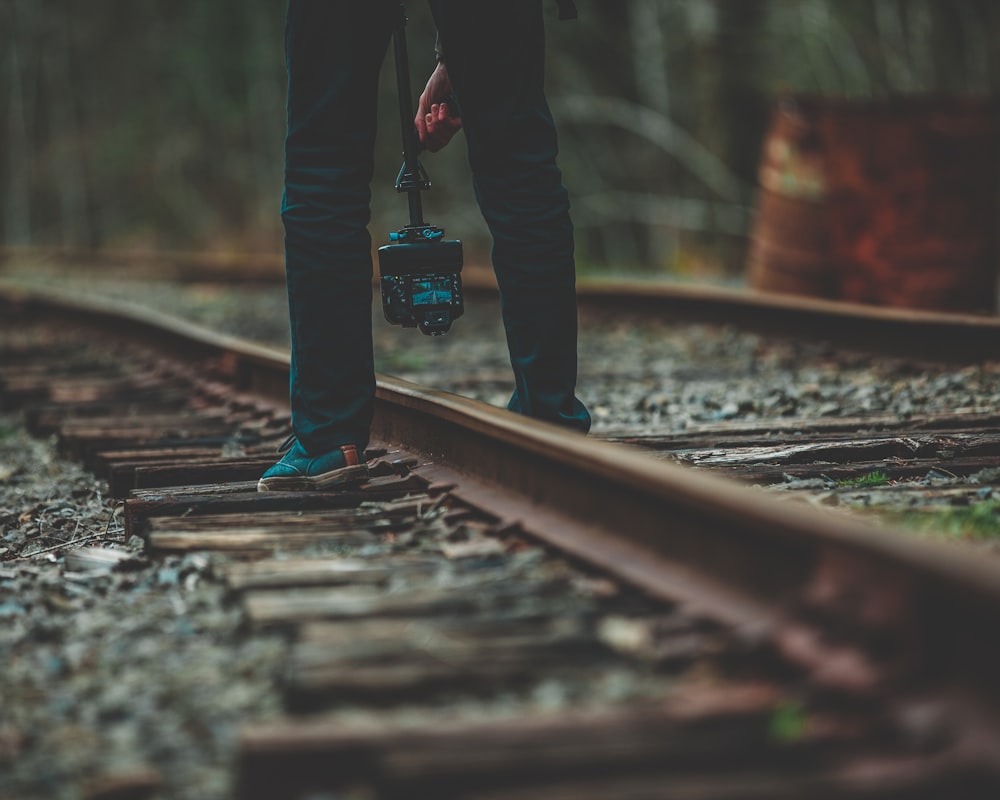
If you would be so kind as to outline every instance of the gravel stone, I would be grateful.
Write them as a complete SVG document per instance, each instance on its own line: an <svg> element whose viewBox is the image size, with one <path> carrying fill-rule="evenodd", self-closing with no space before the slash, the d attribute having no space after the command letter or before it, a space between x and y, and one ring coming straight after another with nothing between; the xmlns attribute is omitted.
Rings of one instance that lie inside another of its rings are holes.
<svg viewBox="0 0 1000 800"><path fill-rule="evenodd" d="M994 410L1000 398L1000 362L958 368L906 359L884 358L839 350L835 344L774 339L727 326L719 327L659 320L639 323L584 309L580 321L578 393L593 413L595 434L654 426L666 432L680 432L693 425L771 419L841 417L890 412L902 419L917 413ZM471 397L503 407L514 390L498 304L467 301L465 314L445 337L429 337L387 324L373 298L373 332L377 371ZM98 274L65 275L57 273L61 286L143 305L228 333L282 349L289 347L287 302L283 285L227 286L103 278ZM6 274L24 282L44 285L55 276L45 265L32 264L19 271L11 264Z"/></svg>
<svg viewBox="0 0 1000 800"><path fill-rule="evenodd" d="M135 560L141 541L126 543L114 503L106 500L104 484L56 455L53 442L33 440L21 428L17 416L0 415L0 460L12 477L0 483L0 517L6 551L0 555L0 753L0 799L5 800L75 800L139 775L159 792L128 796L205 799L229 797L237 726L251 718L266 719L282 710L274 682L282 667L287 644L280 636L247 633L222 584L213 578L211 561L198 554L154 564ZM66 566L73 542L86 537L88 546L128 555L128 571L81 572Z"/></svg>
<svg viewBox="0 0 1000 800"><path fill-rule="evenodd" d="M200 554L128 562L128 569L83 569L68 555L81 548L100 548L132 556L143 553L142 540L126 539L115 504L107 499L104 484L56 455L55 442L30 439L16 415L0 415L0 660L0 800L74 800L116 781L148 787L147 796L208 800L227 797L239 722L280 714L282 702L275 687L289 643L276 634L249 633L215 573L216 560ZM732 329L657 321L635 324L585 312L581 317L579 394L594 416L594 433L659 431L676 432L708 423L892 414L901 419L924 412L995 411L1000 397L1000 364L959 368L840 352L830 345L775 340ZM513 388L502 327L496 306L472 303L447 337L431 338L387 325L376 308L374 332L378 371L504 406ZM128 299L279 348L287 348L287 306L283 287L214 287L99 280L81 276L79 285L91 292ZM877 505L878 494L836 488L834 481L788 481L769 490L777 497L808 488L823 505ZM586 694L599 702L635 694L634 678L612 671L596 678ZM560 707L576 701L558 681L537 685L533 702L539 707ZM992 502L999 476L983 472L971 494L980 502ZM449 543L457 558L487 557L477 538ZM646 633L617 624L608 636L640 646ZM465 712L495 716L506 702L502 699ZM939 472L925 477L927 486L952 486L954 478ZM399 709L397 716L427 722L427 708ZM420 552L422 537L407 531L403 536ZM526 570L538 553L523 554ZM43 269L31 279L47 280Z"/></svg>

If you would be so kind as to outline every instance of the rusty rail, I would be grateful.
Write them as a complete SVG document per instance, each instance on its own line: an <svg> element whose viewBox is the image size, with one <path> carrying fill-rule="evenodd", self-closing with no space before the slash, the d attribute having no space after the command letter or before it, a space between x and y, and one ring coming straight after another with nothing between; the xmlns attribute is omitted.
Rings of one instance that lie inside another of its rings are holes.
<svg viewBox="0 0 1000 800"><path fill-rule="evenodd" d="M1000 317L980 314L930 311L837 301L799 295L705 285L674 284L656 280L581 279L577 284L580 309L611 314L624 313L668 320L728 324L760 332L815 341L829 341L840 347L872 353L938 360L950 363L974 363L985 358L1000 358ZM99 264L112 269L127 266L132 275L138 263L152 274L162 274L174 280L278 283L285 280L281 258L276 255L249 256L238 254L155 253L0 247L0 265L6 260L36 259L44 263ZM463 271L463 286L468 297L495 298L497 291L495 278L488 268L472 265Z"/></svg>
<svg viewBox="0 0 1000 800"><path fill-rule="evenodd" d="M401 444L434 464L429 474L443 481L459 477L459 498L571 555L601 567L659 597L688 604L734 626L772 639L786 656L806 669L819 686L864 697L887 691L964 698L965 724L995 726L1000 643L992 633L1000 623L1000 566L946 546L913 539L804 508L781 506L730 482L657 461L623 447L576 435L467 399L382 377L378 383L373 438ZM231 378L235 389L286 402L288 355L216 335L141 308L37 292L5 291L1 305L37 317L111 327L120 336L164 348L175 355L211 360ZM989 735L975 755L977 764L994 770L1000 762ZM951 320L952 329L968 336L978 328L971 320ZM895 314L883 314L877 324L889 325Z"/></svg>

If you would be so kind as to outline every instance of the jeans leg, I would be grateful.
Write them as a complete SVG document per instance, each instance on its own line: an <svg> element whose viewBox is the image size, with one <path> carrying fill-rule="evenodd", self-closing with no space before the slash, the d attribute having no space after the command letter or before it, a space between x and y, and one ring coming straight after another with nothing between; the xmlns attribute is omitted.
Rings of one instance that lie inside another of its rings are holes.
<svg viewBox="0 0 1000 800"><path fill-rule="evenodd" d="M509 405L512 410L584 431L590 428L590 415L574 394L577 375L577 317L573 228L569 212L569 200L556 159L558 149L556 129L544 93L545 36L541 0L431 0L445 58L462 117L477 199L494 239L493 262L500 290L501 306L516 386Z"/></svg>
<svg viewBox="0 0 1000 800"><path fill-rule="evenodd" d="M286 279L291 329L291 375L290 396L293 428L306 451L315 455L344 444L367 445L374 401L374 373L371 328L371 243L368 229L376 120L378 74L389 42L397 2L389 0L289 0L285 36L288 81L285 180L281 211L285 232Z"/></svg>

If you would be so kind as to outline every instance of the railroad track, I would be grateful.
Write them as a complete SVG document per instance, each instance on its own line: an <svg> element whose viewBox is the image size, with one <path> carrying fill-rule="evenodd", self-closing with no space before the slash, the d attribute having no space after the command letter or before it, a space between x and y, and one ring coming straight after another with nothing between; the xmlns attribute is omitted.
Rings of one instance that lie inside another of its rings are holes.
<svg viewBox="0 0 1000 800"><path fill-rule="evenodd" d="M682 433L611 433L606 439L640 448L656 458L706 470L758 488L777 498L800 500L868 518L870 522L903 525L924 533L951 526L954 539L982 537L988 541L1000 527L994 508L1000 485L1000 415L991 412L969 411L908 416L878 415L830 420L774 420L738 425L708 425Z"/></svg>
<svg viewBox="0 0 1000 800"><path fill-rule="evenodd" d="M763 381L762 403L753 403L755 413L746 420L734 404L719 422L698 422L681 430L666 423L649 422L602 431L602 438L639 447L658 458L704 469L766 489L769 493L884 517L891 522L934 533L935 527L951 526L955 538L978 536L980 527L987 537L1000 528L994 509L1000 463L1000 416L992 406L968 395L949 410L916 408L867 410L863 384L860 402L833 403L829 416L796 414L797 397L787 397L783 388L771 391ZM734 325L787 341L816 342L829 349L827 369L842 363L854 382L861 378L857 364L880 359L882 367L897 369L905 393L908 378L941 382L944 389L962 373L977 375L973 384L991 395L1000 366L1000 323L996 318L861 306L808 299L694 288L656 287L643 296L641 286L594 285L586 289L592 303L641 318L644 313L671 319ZM794 390L821 396L822 388L808 382Z"/></svg>
<svg viewBox="0 0 1000 800"><path fill-rule="evenodd" d="M0 396L4 409L19 407L35 433L57 436L63 450L86 463L123 499L127 532L143 537L150 555L209 550L226 555L220 571L252 626L284 630L291 643L284 677L287 719L246 726L237 767L241 798L304 797L315 791L365 791L376 797L768 797L994 797L1000 787L995 679L1000 649L992 635L1000 615L999 567L961 552L788 504L615 444L574 436L458 397L387 379L379 381L369 483L339 493L257 494L253 483L286 433L287 361L283 355L200 332L150 313L14 292L3 297ZM774 460L759 431L744 430L722 446L710 431L665 443L637 442L673 458L732 467L737 447ZM541 712L545 690L578 703L573 711ZM627 673L632 690L623 698L614 693L615 677ZM851 447L849 431L828 431L842 450ZM919 442L909 428L885 438Z"/></svg>

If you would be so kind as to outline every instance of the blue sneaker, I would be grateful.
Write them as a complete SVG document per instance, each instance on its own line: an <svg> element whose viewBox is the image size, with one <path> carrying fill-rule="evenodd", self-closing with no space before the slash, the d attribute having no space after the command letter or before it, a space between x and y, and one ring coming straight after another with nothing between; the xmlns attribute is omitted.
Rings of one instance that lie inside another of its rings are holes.
<svg viewBox="0 0 1000 800"><path fill-rule="evenodd" d="M308 455L297 439L292 435L277 452L284 452L282 458L265 472L258 482L257 488L258 492L275 491L308 491L324 490L365 481L370 476L367 464L359 460L357 449L354 445L346 445L316 457Z"/></svg>

